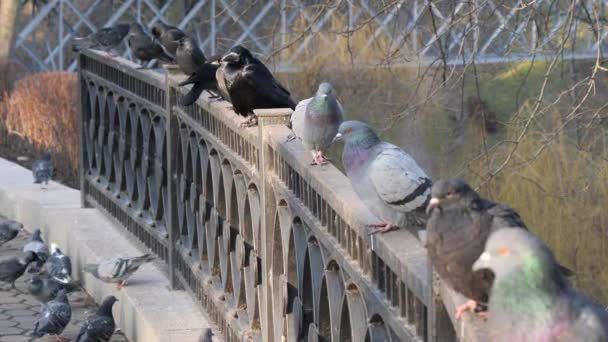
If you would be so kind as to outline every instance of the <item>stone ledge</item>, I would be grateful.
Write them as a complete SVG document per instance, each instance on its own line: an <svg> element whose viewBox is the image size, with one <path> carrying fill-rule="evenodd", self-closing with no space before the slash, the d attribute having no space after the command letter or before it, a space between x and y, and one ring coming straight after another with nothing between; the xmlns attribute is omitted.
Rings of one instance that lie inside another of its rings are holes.
<svg viewBox="0 0 608 342"><path fill-rule="evenodd" d="M49 190L41 191L40 186L32 183L31 171L0 157L0 213L20 221L31 231L41 227L45 241L54 242L72 259L74 278L82 280L88 293L99 303L107 295L115 295L119 300L114 309L114 315L118 326L131 342L195 342L203 328L211 327L215 333L214 340L220 341L219 331L203 313L196 301L184 291L170 291L170 283L159 260L144 266L129 280L129 285L121 290L117 290L115 285L103 283L81 271L83 264L97 262L110 256L144 254L146 251L112 223L96 209L85 209L80 207L80 192L55 182L49 183Z"/></svg>

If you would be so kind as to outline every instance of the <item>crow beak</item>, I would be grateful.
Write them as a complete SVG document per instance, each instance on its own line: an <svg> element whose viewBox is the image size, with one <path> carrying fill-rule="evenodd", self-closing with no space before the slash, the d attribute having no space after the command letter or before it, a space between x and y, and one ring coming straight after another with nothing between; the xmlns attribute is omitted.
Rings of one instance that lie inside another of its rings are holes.
<svg viewBox="0 0 608 342"><path fill-rule="evenodd" d="M435 208L439 207L440 202L438 198L434 197L429 201L429 203L426 209L426 213L427 215Z"/></svg>
<svg viewBox="0 0 608 342"><path fill-rule="evenodd" d="M491 256L488 252L483 252L473 265L472 268L473 271L477 271L482 269L486 269L490 268Z"/></svg>
<svg viewBox="0 0 608 342"><path fill-rule="evenodd" d="M334 142L338 141L342 139L342 134L338 132L334 138L333 138L332 142Z"/></svg>
<svg viewBox="0 0 608 342"><path fill-rule="evenodd" d="M230 53L226 55L222 58L222 62L237 62L240 58L240 54L239 54L235 52L230 52Z"/></svg>

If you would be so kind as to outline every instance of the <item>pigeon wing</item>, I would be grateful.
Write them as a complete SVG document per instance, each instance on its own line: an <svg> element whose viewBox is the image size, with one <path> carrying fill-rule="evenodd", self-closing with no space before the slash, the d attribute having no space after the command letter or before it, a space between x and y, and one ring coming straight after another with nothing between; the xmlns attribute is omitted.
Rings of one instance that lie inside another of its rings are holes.
<svg viewBox="0 0 608 342"><path fill-rule="evenodd" d="M291 116L290 120L292 127L292 129L296 136L301 139L304 135L305 131L305 117L306 109L308 105L312 98L308 98L303 100L298 103L294 111Z"/></svg>

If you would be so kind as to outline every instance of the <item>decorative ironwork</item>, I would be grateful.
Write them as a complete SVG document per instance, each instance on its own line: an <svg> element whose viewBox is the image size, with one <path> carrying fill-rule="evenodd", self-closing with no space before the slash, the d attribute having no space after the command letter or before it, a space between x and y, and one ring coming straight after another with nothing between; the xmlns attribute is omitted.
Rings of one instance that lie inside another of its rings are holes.
<svg viewBox="0 0 608 342"><path fill-rule="evenodd" d="M399 56L399 60L414 63L434 63L439 57L452 64L466 64L473 59L478 63L497 63L512 60L538 59L558 55L573 58L596 58L599 49L605 51L608 32L604 18L608 15L604 0L573 1L557 0L538 0L531 4L524 4L519 0L493 0L481 1L459 0L443 2L423 0L399 1L387 6L384 2L366 0L326 2L322 4L300 0L260 1L255 2L245 1L205 0L194 2L191 8L183 8L183 1L166 0L161 7L151 0L126 0L119 2L96 0L49 0L26 23L17 36L14 50L19 60L38 70L76 70L75 53L69 48L70 40L76 35L84 36L100 28L122 21L137 21L149 26L161 20L173 23L197 39L204 51L211 55L224 51L230 46L243 43L262 56L273 56L272 62L288 67L298 63L309 50L319 53L313 46L317 41L332 42L354 29L366 26L371 33L365 44L366 48L378 45L384 48L383 61L388 56ZM594 24L590 13L597 13L600 19ZM576 42L572 40L564 42L565 37L576 37ZM130 56L128 49L124 49L123 56Z"/></svg>

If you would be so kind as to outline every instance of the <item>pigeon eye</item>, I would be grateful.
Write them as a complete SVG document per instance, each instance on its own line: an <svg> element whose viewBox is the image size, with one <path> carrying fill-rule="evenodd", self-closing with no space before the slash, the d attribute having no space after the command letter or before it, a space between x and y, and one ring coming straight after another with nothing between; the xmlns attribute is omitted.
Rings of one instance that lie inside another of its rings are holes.
<svg viewBox="0 0 608 342"><path fill-rule="evenodd" d="M499 251L499 255L505 256L509 254L510 252L511 251L507 248L501 248Z"/></svg>
<svg viewBox="0 0 608 342"><path fill-rule="evenodd" d="M351 128L347 128L345 131L345 133L351 133L353 129Z"/></svg>

